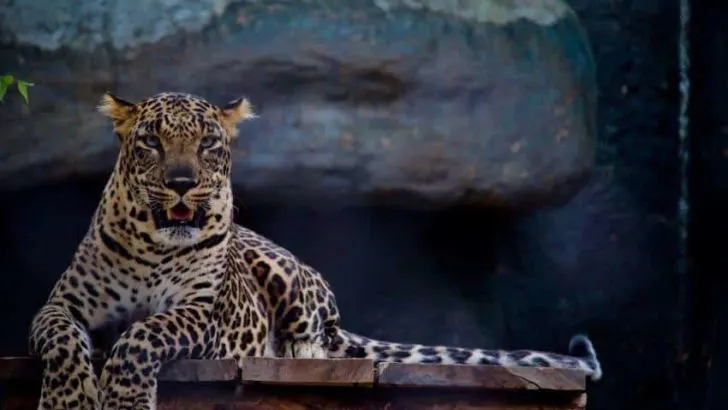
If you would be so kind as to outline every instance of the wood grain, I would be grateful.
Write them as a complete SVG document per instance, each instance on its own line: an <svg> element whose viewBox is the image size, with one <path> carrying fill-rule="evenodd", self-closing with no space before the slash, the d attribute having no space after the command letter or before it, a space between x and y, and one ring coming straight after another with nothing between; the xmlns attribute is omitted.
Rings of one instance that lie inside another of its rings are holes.
<svg viewBox="0 0 728 410"><path fill-rule="evenodd" d="M233 359L228 360L184 360L165 364L162 368L157 380L164 381L193 382L233 381L238 379L238 368L237 363Z"/></svg>
<svg viewBox="0 0 728 410"><path fill-rule="evenodd" d="M250 357L243 359L242 382L255 382L271 384L312 385L347 386L374 386L374 362L366 359L292 359L270 358Z"/></svg>
<svg viewBox="0 0 728 410"><path fill-rule="evenodd" d="M521 367L444 365L386 363L377 364L378 372L377 384L382 386L472 388L502 390L534 390L573 391L577 392L585 390L586 382L584 372L568 369Z"/></svg>

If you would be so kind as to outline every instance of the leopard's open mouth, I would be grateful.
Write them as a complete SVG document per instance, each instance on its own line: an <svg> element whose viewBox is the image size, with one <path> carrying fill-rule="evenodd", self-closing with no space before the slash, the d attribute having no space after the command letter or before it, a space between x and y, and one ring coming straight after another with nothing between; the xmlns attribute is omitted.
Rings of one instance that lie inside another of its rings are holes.
<svg viewBox="0 0 728 410"><path fill-rule="evenodd" d="M187 227L202 228L202 225L205 219L205 213L204 209L200 207L194 210L187 207L181 202L171 208L164 210L158 210L154 212L154 217L156 224L159 229L165 228L182 227Z"/></svg>

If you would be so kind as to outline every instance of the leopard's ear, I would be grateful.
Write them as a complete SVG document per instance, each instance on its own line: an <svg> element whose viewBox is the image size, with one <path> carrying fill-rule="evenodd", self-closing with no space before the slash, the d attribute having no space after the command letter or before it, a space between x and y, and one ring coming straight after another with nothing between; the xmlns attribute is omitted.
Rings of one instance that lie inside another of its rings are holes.
<svg viewBox="0 0 728 410"><path fill-rule="evenodd" d="M102 97L97 110L111 119L114 127L114 131L122 138L129 134L135 118L137 114L137 108L135 104L117 97L107 92Z"/></svg>
<svg viewBox="0 0 728 410"><path fill-rule="evenodd" d="M232 101L221 107L222 119L226 131L231 138L235 138L238 133L237 125L242 122L248 120L253 119L258 117L253 111L251 103L245 98L239 98Z"/></svg>

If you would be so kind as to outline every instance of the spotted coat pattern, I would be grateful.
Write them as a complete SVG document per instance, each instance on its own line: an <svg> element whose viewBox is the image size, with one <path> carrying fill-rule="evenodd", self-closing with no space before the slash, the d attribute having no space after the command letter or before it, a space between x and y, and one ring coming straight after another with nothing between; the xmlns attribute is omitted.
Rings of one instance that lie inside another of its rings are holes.
<svg viewBox="0 0 728 410"><path fill-rule="evenodd" d="M156 377L163 363L179 359L240 359L246 356L325 358L360 357L383 361L422 363L489 364L575 368L583 370L594 380L601 378L601 368L591 343L585 336L575 335L570 345L570 356L545 352L488 350L400 344L372 340L343 330L334 294L322 275L267 238L234 223L231 183L231 143L237 136L239 123L255 117L247 100L239 99L218 107L199 97L181 93L160 93L135 104L106 93L98 109L110 118L122 147L87 232L68 267L31 323L30 352L42 359L44 369L39 409L156 409ZM120 320L131 324L117 338L97 379L90 362L92 351L90 332Z"/></svg>

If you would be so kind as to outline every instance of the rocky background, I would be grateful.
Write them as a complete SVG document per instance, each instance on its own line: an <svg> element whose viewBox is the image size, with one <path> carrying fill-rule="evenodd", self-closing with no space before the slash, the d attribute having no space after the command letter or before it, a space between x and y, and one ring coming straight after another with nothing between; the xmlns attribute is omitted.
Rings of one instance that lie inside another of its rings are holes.
<svg viewBox="0 0 728 410"><path fill-rule="evenodd" d="M705 398L708 359L704 343L714 322L693 320L686 277L678 275L676 211L679 191L677 128L678 98L677 73L678 1L571 0L568 8L562 1L465 1L456 9L444 1L242 1L152 2L142 10L135 1L26 0L0 3L0 72L13 72L35 83L28 108L13 94L0 109L2 148L0 155L0 240L3 246L0 263L8 273L0 277L1 355L24 355L28 322L69 260L93 211L117 148L108 124L93 111L100 94L107 89L132 100L167 88L191 92L222 102L245 93L262 116L242 127L234 179L240 202L239 222L271 237L323 272L335 288L347 328L379 338L470 346L564 350L572 333L586 331L595 340L607 377L590 387L590 409L694 409Z"/></svg>

